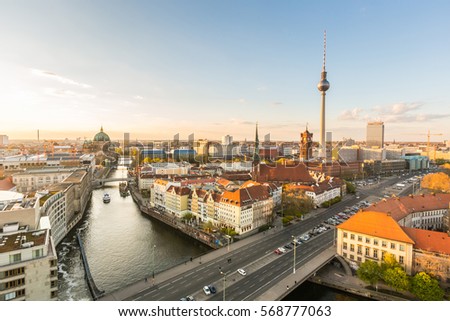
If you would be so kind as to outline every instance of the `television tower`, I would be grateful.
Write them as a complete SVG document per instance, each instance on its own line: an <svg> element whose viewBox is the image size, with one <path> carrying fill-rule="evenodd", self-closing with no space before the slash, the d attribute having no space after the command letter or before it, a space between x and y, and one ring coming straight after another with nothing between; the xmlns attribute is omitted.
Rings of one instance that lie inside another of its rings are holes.
<svg viewBox="0 0 450 321"><path fill-rule="evenodd" d="M326 159L326 153L325 130L325 101L326 91L329 89L330 85L326 78L327 74L325 67L326 63L326 31L324 31L324 44L323 65L321 75L321 79L317 85L318 89L321 93L322 98L321 103L321 117L320 115L321 120L320 131L319 154L319 158Z"/></svg>

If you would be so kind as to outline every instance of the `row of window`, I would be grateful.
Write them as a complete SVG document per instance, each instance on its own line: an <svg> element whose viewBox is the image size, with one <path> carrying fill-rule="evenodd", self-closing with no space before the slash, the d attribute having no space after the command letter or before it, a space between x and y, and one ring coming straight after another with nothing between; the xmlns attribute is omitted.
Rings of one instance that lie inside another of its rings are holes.
<svg viewBox="0 0 450 321"><path fill-rule="evenodd" d="M9 281L2 283L0 283L0 291L1 291L17 287L22 286L25 284L25 278L20 278L22 279L18 279L10 281Z"/></svg>
<svg viewBox="0 0 450 321"><path fill-rule="evenodd" d="M380 251L377 249L373 249L366 247L364 248L364 256L378 260L380 259L383 260L387 252L386 251ZM358 245L356 253L361 256L357 256L359 262L362 261L361 257L363 253L362 249L360 245ZM397 261L401 264L405 264L404 260L404 256L400 255L396 257ZM355 248L354 244L350 244L349 251L351 252L355 252ZM348 250L348 248L347 243L343 243L343 250L347 250ZM350 259L354 261L354 255L350 253ZM347 252L343 251L343 256L347 258ZM381 257L379 256L380 252L381 252Z"/></svg>
<svg viewBox="0 0 450 321"><path fill-rule="evenodd" d="M21 289L19 290L5 294L4 296L4 300L6 301L14 299L20 297L25 296L25 289ZM0 299L1 301L1 296Z"/></svg>
<svg viewBox="0 0 450 321"><path fill-rule="evenodd" d="M392 242L390 242L390 246L389 244L390 249L394 250L398 248L398 250L403 251L405 251L405 247L404 244L399 244ZM372 239L368 237L364 237L364 240L366 244L372 244L376 246L380 244L379 240L374 238L372 241ZM356 238L358 242L363 242L363 237L360 235L356 235L351 233L350 235L350 239L352 240L356 240ZM387 248L389 243L385 240L381 240L381 246ZM348 234L347 232L343 232L343 238L348 238Z"/></svg>
<svg viewBox="0 0 450 321"><path fill-rule="evenodd" d="M23 274L25 273L25 267L19 267L21 268L16 268L11 270L3 271L5 272L0 272L0 279L8 278L11 277Z"/></svg>

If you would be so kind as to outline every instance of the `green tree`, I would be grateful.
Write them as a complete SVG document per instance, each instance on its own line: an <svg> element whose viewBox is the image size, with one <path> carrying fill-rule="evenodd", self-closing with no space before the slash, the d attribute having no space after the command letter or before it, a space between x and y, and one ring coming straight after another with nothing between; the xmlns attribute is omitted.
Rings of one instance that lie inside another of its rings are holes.
<svg viewBox="0 0 450 321"><path fill-rule="evenodd" d="M347 193L354 194L356 193L356 187L353 183L346 181L346 185Z"/></svg>
<svg viewBox="0 0 450 321"><path fill-rule="evenodd" d="M382 278L382 273L380 265L376 262L371 260L366 260L366 261L362 263L356 272L357 276L363 281L370 284L370 285L378 287L378 283Z"/></svg>
<svg viewBox="0 0 450 321"><path fill-rule="evenodd" d="M383 273L383 279L386 284L390 286L396 290L408 290L410 286L410 279L403 268L399 266L395 267L386 269Z"/></svg>
<svg viewBox="0 0 450 321"><path fill-rule="evenodd" d="M191 213L187 213L183 215L182 220L184 222L189 221L193 218L193 214Z"/></svg>
<svg viewBox="0 0 450 321"><path fill-rule="evenodd" d="M214 229L214 225L213 225L212 221L208 221L202 224L204 225L202 226L203 230L204 230L209 233Z"/></svg>
<svg viewBox="0 0 450 321"><path fill-rule="evenodd" d="M444 291L439 286L438 281L425 272L419 272L412 278L411 283L411 292L421 300L424 301L439 301L443 300L444 296Z"/></svg>

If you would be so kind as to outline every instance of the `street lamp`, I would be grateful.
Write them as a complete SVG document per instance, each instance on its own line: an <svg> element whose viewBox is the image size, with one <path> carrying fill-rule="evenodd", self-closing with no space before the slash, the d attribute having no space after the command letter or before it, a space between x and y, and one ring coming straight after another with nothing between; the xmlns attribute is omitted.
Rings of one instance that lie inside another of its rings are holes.
<svg viewBox="0 0 450 321"><path fill-rule="evenodd" d="M221 267L219 267L220 274L223 276L223 301L226 301L226 281L227 273L229 272L223 272L221 269Z"/></svg>
<svg viewBox="0 0 450 321"><path fill-rule="evenodd" d="M292 237L294 245L294 249L293 254L294 252L293 268L293 274L297 273L296 272L296 266L295 268L296 264L296 244L297 244L293 235L292 236Z"/></svg>
<svg viewBox="0 0 450 321"><path fill-rule="evenodd" d="M152 262L153 268L152 277L154 283L155 280L155 266L156 268L155 259L155 253L156 245L153 245L152 258Z"/></svg>
<svg viewBox="0 0 450 321"><path fill-rule="evenodd" d="M230 238L232 238L228 235L225 235L225 236L227 239L227 252L231 251L230 250Z"/></svg>

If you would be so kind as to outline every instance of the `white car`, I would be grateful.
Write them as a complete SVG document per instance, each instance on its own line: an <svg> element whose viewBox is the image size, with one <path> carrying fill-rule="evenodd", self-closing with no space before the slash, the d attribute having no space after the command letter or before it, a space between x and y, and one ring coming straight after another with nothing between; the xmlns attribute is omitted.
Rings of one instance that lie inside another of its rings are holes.
<svg viewBox="0 0 450 321"><path fill-rule="evenodd" d="M204 286L203 289L203 290L206 295L210 295L211 293L210 288L208 286Z"/></svg>
<svg viewBox="0 0 450 321"><path fill-rule="evenodd" d="M237 272L242 275L245 276L246 275L246 271L242 269L238 269Z"/></svg>

